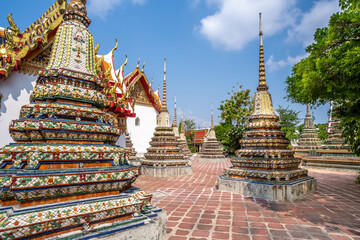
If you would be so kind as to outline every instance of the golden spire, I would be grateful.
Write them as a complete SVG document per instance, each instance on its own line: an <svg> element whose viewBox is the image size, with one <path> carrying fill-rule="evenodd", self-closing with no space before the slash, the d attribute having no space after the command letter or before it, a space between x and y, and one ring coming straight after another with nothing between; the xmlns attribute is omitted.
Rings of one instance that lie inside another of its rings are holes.
<svg viewBox="0 0 360 240"><path fill-rule="evenodd" d="M175 96L175 104L174 117L174 126L177 126L177 121L176 108L176 94Z"/></svg>
<svg viewBox="0 0 360 240"><path fill-rule="evenodd" d="M261 17L261 13L259 13L259 30L260 42L259 61L259 84L257 88L257 91L267 91L268 89L268 87L266 83L265 69L264 56L263 39L262 26Z"/></svg>
<svg viewBox="0 0 360 240"><path fill-rule="evenodd" d="M167 111L166 95L166 57L164 60L164 75L163 90L163 99L162 110L160 111L166 111L167 113L168 109Z"/></svg>
<svg viewBox="0 0 360 240"><path fill-rule="evenodd" d="M211 106L211 129L215 128L214 127L213 118L213 103Z"/></svg>

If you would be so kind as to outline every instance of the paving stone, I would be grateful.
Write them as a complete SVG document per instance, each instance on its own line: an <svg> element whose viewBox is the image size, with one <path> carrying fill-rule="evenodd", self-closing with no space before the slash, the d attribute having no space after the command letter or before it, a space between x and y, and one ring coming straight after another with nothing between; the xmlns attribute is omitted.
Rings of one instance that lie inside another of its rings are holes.
<svg viewBox="0 0 360 240"><path fill-rule="evenodd" d="M271 238L267 236L260 236L254 235L256 236L252 236L252 240L270 240Z"/></svg>
<svg viewBox="0 0 360 240"><path fill-rule="evenodd" d="M197 224L197 229L202 230L209 230L214 227L212 225L208 225L200 224L198 226Z"/></svg>
<svg viewBox="0 0 360 240"><path fill-rule="evenodd" d="M192 236L204 237L208 237L210 234L210 232L209 231L199 230L194 230L192 234Z"/></svg>
<svg viewBox="0 0 360 240"><path fill-rule="evenodd" d="M232 239L235 240L249 240L251 239L250 236L246 235L238 234L234 234L233 232L232 237Z"/></svg>
<svg viewBox="0 0 360 240"><path fill-rule="evenodd" d="M180 223L178 227L182 229L193 229L194 228L194 224L188 223Z"/></svg>
<svg viewBox="0 0 360 240"><path fill-rule="evenodd" d="M322 170L310 170L309 175L315 177L318 182L318 191L304 199L292 202L274 202L263 199L243 196L239 194L218 191L215 186L219 175L223 174L223 170L231 165L229 161L221 163L200 163L196 158L192 161L193 175L164 178L153 178L141 175L133 185L153 194L152 204L164 209L168 213L167 232L167 239L171 240L194 239L270 239L303 239L360 240L360 187L354 183L357 174L347 173L338 173ZM209 236L195 236L207 232ZM176 233L188 234L180 236Z"/></svg>
<svg viewBox="0 0 360 240"><path fill-rule="evenodd" d="M188 235L189 233L189 231L183 230L178 229L175 234L178 235L183 236L184 235Z"/></svg>
<svg viewBox="0 0 360 240"><path fill-rule="evenodd" d="M236 227L232 227L232 232L237 233L244 234L248 234L249 232L248 228Z"/></svg>
<svg viewBox="0 0 360 240"><path fill-rule="evenodd" d="M212 234L212 238L215 239L229 239L229 233L217 232L213 232Z"/></svg>
<svg viewBox="0 0 360 240"><path fill-rule="evenodd" d="M222 232L229 232L230 228L229 226L215 226L215 231Z"/></svg>

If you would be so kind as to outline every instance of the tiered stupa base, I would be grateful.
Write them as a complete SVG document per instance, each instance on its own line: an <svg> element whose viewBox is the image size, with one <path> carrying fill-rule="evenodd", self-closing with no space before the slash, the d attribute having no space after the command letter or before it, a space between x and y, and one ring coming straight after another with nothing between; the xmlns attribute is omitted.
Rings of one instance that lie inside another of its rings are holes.
<svg viewBox="0 0 360 240"><path fill-rule="evenodd" d="M130 234L136 235L141 230L140 226L147 224L151 219L154 224L152 228L157 230L147 234L154 234L154 239L163 239L165 235L166 223L166 215L162 210L149 205L151 196L137 188L131 188L116 195L109 196L95 197L89 199L77 200L69 202L61 202L18 209L14 207L1 207L0 212L3 224L6 224L9 228L2 231L0 235L2 239L19 239L92 239L92 235L98 239L113 234L117 236L130 236ZM107 238L110 239L126 239L124 238ZM45 231L51 227L51 231Z"/></svg>
<svg viewBox="0 0 360 240"><path fill-rule="evenodd" d="M220 176L218 180L218 190L236 193L251 197L268 199L275 201L292 201L304 198L308 195L313 193L317 190L317 186L316 179L309 177L303 178L298 180L285 182L263 182L244 179Z"/></svg>
<svg viewBox="0 0 360 240"><path fill-rule="evenodd" d="M341 170L360 171L360 157L356 157L353 152L349 151L348 146L346 145L342 145L343 141L340 137L340 135L332 134L336 136L331 136L331 140L327 142L330 144L326 145L319 149L316 149L314 152L307 155L303 155L299 156L302 161L302 166L307 167L323 168L337 170Z"/></svg>
<svg viewBox="0 0 360 240"><path fill-rule="evenodd" d="M360 157L356 157L338 156L337 157L333 156L303 156L301 157L302 161L302 166L305 167L325 168L328 169L341 170L360 171Z"/></svg>
<svg viewBox="0 0 360 240"><path fill-rule="evenodd" d="M141 164L141 163L140 159L134 158L136 159L129 159L130 164L136 166L140 166Z"/></svg>
<svg viewBox="0 0 360 240"><path fill-rule="evenodd" d="M166 223L167 221L166 212L154 206L149 205L142 213L130 219L127 219L110 224L105 224L95 227L91 229L83 230L79 230L69 233L65 233L60 235L56 234L56 237L52 238L55 240L71 240L69 239L83 240L87 239L92 240L98 240L137 239L165 239L166 233Z"/></svg>
<svg viewBox="0 0 360 240"><path fill-rule="evenodd" d="M192 168L189 164L189 160L185 159L178 142L174 134L172 127L166 127L160 126L155 128L155 132L151 142L150 143L151 147L149 147L147 153L144 154L145 158L141 160L141 174L152 177L166 177L184 175L192 175ZM168 115L166 111L165 116Z"/></svg>
<svg viewBox="0 0 360 240"><path fill-rule="evenodd" d="M225 162L228 160L223 154L221 145L217 140L216 138L209 138L204 144L204 145L200 154L199 162ZM215 133L212 134L215 135ZM212 131L214 130L209 130Z"/></svg>

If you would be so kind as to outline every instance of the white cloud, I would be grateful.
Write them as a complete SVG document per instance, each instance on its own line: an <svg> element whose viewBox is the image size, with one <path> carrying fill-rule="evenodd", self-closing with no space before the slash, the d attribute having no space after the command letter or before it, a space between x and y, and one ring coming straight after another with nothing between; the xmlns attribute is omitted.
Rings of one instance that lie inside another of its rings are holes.
<svg viewBox="0 0 360 240"><path fill-rule="evenodd" d="M296 0L239 0L207 0L206 3L210 6L214 7L218 10L214 14L203 18L200 25L197 29L199 33L211 42L213 46L223 48L227 50L240 50L249 42L257 38L258 36L258 26L259 22L257 13L262 12L263 31L266 36L270 36L289 26L294 25L298 11L295 7Z"/></svg>
<svg viewBox="0 0 360 240"><path fill-rule="evenodd" d="M178 122L180 122L181 118L182 115L184 120L189 119L195 120L194 121L196 125L196 128L200 127L201 128L205 127L205 126L209 127L210 125L210 120L207 120L200 117L196 115L190 110L187 109L185 110L181 108L179 108L177 113L179 117L178 118Z"/></svg>
<svg viewBox="0 0 360 240"><path fill-rule="evenodd" d="M121 4L125 2L130 2L133 4L137 4L142 5L144 4L146 0L89 0L87 6L87 10L91 16L92 15L98 16L102 18L105 18L106 14L111 10Z"/></svg>
<svg viewBox="0 0 360 240"><path fill-rule="evenodd" d="M303 14L299 23L293 26L288 32L288 41L294 41L302 43L305 48L307 46L313 42L313 36L317 28L319 28L327 26L331 15L336 12L340 10L338 4L338 0L323 0L315 3L313 7L310 10L310 11Z"/></svg>
<svg viewBox="0 0 360 240"><path fill-rule="evenodd" d="M308 56L308 54L306 54L301 56L301 55L293 57L289 56L285 59L284 59L277 61L274 60L274 56L272 54L270 57L267 61L266 64L267 69L271 72L287 66L291 66L295 64L301 60L302 59Z"/></svg>

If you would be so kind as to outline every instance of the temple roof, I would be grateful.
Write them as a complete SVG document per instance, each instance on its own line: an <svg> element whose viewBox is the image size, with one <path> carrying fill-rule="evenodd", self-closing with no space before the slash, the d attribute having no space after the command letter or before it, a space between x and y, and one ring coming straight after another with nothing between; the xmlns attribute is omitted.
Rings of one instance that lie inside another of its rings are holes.
<svg viewBox="0 0 360 240"><path fill-rule="evenodd" d="M122 78L123 80L125 91L129 94L141 94L139 93L131 93L136 91L134 88L137 83L140 83L148 99L156 110L156 111L160 112L161 106L161 100L158 91L154 91L151 86L143 70L140 70L137 66L132 72ZM102 63L103 72L110 71L109 76L110 84L113 85L117 81L121 85L122 85L121 81L121 77L117 76L120 74L123 74L121 68L116 70L113 57L113 51L110 51L108 54L104 55L104 59ZM122 96L122 91L119 86L116 90L117 93ZM100 58L100 56L97 57Z"/></svg>
<svg viewBox="0 0 360 240"><path fill-rule="evenodd" d="M6 49L7 61L0 65L0 79L5 79L9 77L12 71L20 70L18 69L24 62L33 60L37 56L46 50L52 43L54 39L52 39L63 20L63 14L67 5L66 1L62 1L58 0L44 13L26 29L22 33L20 30L15 24L11 14L8 15L8 21L10 26L4 29L0 29L0 35L6 37L6 43L0 47ZM43 67L41 65L38 70L36 66L30 66L31 72L33 74Z"/></svg>

